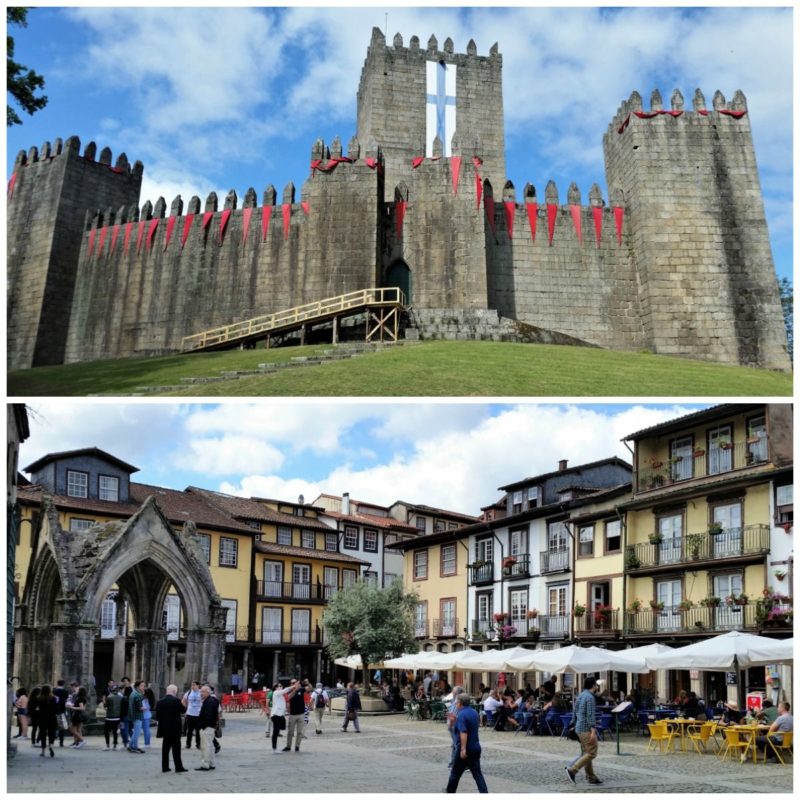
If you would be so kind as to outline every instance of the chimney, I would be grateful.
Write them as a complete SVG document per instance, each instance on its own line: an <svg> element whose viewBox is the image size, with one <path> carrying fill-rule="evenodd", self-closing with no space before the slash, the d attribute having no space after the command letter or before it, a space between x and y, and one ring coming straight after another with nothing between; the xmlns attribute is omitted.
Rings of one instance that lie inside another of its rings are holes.
<svg viewBox="0 0 800 800"><path fill-rule="evenodd" d="M300 494L298 498L298 504L302 506L303 504L304 506L304 495L302 494Z"/></svg>
<svg viewBox="0 0 800 800"><path fill-rule="evenodd" d="M346 515L350 515L350 497L348 492L344 492L342 496L341 506L342 508L342 513Z"/></svg>
<svg viewBox="0 0 800 800"><path fill-rule="evenodd" d="M558 462L558 471L566 471L567 467L568 460L567 459L563 459Z"/></svg>

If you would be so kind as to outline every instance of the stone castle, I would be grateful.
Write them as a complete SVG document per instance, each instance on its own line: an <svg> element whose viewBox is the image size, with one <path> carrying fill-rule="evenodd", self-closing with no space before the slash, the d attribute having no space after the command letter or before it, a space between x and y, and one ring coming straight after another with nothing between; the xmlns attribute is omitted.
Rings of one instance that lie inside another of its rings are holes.
<svg viewBox="0 0 800 800"><path fill-rule="evenodd" d="M575 183L563 195L551 181L541 194L529 183L519 192L505 176L502 61L497 45L482 57L471 40L465 54L456 54L450 38L440 47L433 35L424 49L416 36L405 46L399 34L390 45L377 27L372 34L358 89L357 131L345 151L338 138L327 146L319 139L311 149L311 170L298 199L291 183L279 194L270 184L259 197L249 188L241 204L233 191L219 205L218 197L139 204L143 165L90 143L82 150L77 136L19 153L8 188L8 368L177 351L188 334L361 289L396 285L403 290L412 315L436 309L480 314L485 311L599 347L675 355L726 363L788 370L790 363L745 98L738 90L729 102L717 91L710 107L698 89L689 112L676 90L667 109L656 90L646 111L638 92L622 103L603 137L609 202L594 184L585 203Z"/></svg>

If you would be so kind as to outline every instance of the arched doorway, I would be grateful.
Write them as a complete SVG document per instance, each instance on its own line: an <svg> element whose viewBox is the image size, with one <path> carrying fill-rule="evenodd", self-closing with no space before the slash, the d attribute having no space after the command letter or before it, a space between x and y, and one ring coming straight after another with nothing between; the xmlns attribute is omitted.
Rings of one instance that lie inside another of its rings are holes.
<svg viewBox="0 0 800 800"><path fill-rule="evenodd" d="M410 305L412 301L412 278L411 271L407 264L401 260L397 260L390 265L387 275L387 286L399 288L404 293L406 304Z"/></svg>

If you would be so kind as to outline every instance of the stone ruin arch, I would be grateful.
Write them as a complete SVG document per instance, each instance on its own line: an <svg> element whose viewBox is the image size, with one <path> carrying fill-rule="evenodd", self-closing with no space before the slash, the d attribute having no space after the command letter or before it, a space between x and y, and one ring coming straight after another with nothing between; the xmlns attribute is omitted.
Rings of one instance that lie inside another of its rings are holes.
<svg viewBox="0 0 800 800"><path fill-rule="evenodd" d="M57 511L50 498L45 498L40 523L33 535L33 554L15 628L15 672L27 686L53 682L60 678L91 687L94 665L95 638L98 632L102 605L111 586L118 585L119 604L126 602L134 620L134 665L132 678L151 681L157 695L163 695L167 681L167 631L161 620L165 596L173 586L182 600L185 661L193 674L216 684L224 658L227 609L222 605L195 535L195 526L189 521L181 532L174 529L164 517L154 497L149 497L133 517L126 521L99 524L77 534L60 528ZM125 637L115 638L115 662L120 644L124 664ZM90 690L90 701L93 705L95 697Z"/></svg>

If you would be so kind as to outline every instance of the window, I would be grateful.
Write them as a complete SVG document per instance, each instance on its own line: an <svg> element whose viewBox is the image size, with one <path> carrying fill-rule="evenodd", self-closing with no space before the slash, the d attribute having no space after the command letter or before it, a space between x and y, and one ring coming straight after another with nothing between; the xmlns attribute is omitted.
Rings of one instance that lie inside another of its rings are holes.
<svg viewBox="0 0 800 800"><path fill-rule="evenodd" d="M414 552L413 571L413 576L414 580L425 580L428 576L428 552L426 548L425 550L418 550Z"/></svg>
<svg viewBox="0 0 800 800"><path fill-rule="evenodd" d="M301 543L302 547L309 549L315 549L315 535L313 531L301 531Z"/></svg>
<svg viewBox="0 0 800 800"><path fill-rule="evenodd" d="M357 579L357 574L356 570L348 569L342 569L342 586L345 587L351 586L355 584Z"/></svg>
<svg viewBox="0 0 800 800"><path fill-rule="evenodd" d="M709 431L708 436L709 447L708 450L708 474L716 474L731 470L732 468L733 445L732 438L732 430L730 425L725 425Z"/></svg>
<svg viewBox="0 0 800 800"><path fill-rule="evenodd" d="M292 531L290 527L286 526L278 526L277 531L277 544L281 545L285 545L292 546Z"/></svg>
<svg viewBox="0 0 800 800"><path fill-rule="evenodd" d="M211 536L207 534L199 533L195 533L197 539L206 564L210 564Z"/></svg>
<svg viewBox="0 0 800 800"><path fill-rule="evenodd" d="M364 583L374 586L377 586L378 582L378 573L375 571L365 571L363 575L363 579Z"/></svg>
<svg viewBox="0 0 800 800"><path fill-rule="evenodd" d="M605 523L606 540L605 553L620 551L621 547L621 521L617 519L618 520L610 520Z"/></svg>
<svg viewBox="0 0 800 800"><path fill-rule="evenodd" d="M564 616L566 613L566 597L567 587L564 585L556 585L554 586L548 586L548 615L553 616Z"/></svg>
<svg viewBox="0 0 800 800"><path fill-rule="evenodd" d="M656 619L656 627L658 631L681 629L682 621L679 605L682 599L682 590L681 581L677 579L660 580L656 585L656 600L663 605L663 610L657 610L653 612Z"/></svg>
<svg viewBox="0 0 800 800"><path fill-rule="evenodd" d="M582 526L579 528L578 539L578 552L579 556L592 556L594 547L594 526Z"/></svg>
<svg viewBox="0 0 800 800"><path fill-rule="evenodd" d="M559 521L548 523L548 552L553 553L566 551L567 547L567 529L564 523Z"/></svg>
<svg viewBox="0 0 800 800"><path fill-rule="evenodd" d="M784 485L776 487L776 499L775 501L776 509L777 524L793 524L793 484Z"/></svg>
<svg viewBox="0 0 800 800"><path fill-rule="evenodd" d="M395 580L401 580L402 577L403 576L386 572L385 571L383 579L383 588L389 588Z"/></svg>
<svg viewBox="0 0 800 800"><path fill-rule="evenodd" d="M301 507L295 507L294 510L294 515L300 517L306 516L305 515L305 509Z"/></svg>
<svg viewBox="0 0 800 800"><path fill-rule="evenodd" d="M100 500L115 502L119 502L119 479L115 477L100 475L98 482L98 496Z"/></svg>
<svg viewBox="0 0 800 800"><path fill-rule="evenodd" d="M448 544L446 545L442 545L440 551L440 570L441 576L456 575L456 544Z"/></svg>
<svg viewBox="0 0 800 800"><path fill-rule="evenodd" d="M670 461L671 477L673 481L687 480L693 477L693 437L689 436L675 439L671 442Z"/></svg>
<svg viewBox="0 0 800 800"><path fill-rule="evenodd" d="M444 636L455 636L457 632L456 605L456 598L444 598L440 600L440 628L439 635Z"/></svg>
<svg viewBox="0 0 800 800"><path fill-rule="evenodd" d="M415 523L416 527L419 531L425 532L426 528L426 521L425 517L417 515L415 519Z"/></svg>
<svg viewBox="0 0 800 800"><path fill-rule="evenodd" d="M417 604L415 611L414 628L414 635L417 637L423 637L427 636L427 601L424 601Z"/></svg>
<svg viewBox="0 0 800 800"><path fill-rule="evenodd" d="M523 493L522 491L515 491L512 496L512 514L520 513L522 511Z"/></svg>
<svg viewBox="0 0 800 800"><path fill-rule="evenodd" d="M245 523L247 526L260 531L261 526L259 521L250 519L245 519Z"/></svg>
<svg viewBox="0 0 800 800"><path fill-rule="evenodd" d="M281 597L283 593L283 563L275 561L265 561L263 567L263 580L262 595L266 597Z"/></svg>
<svg viewBox="0 0 800 800"><path fill-rule="evenodd" d="M485 539L477 540L475 546L475 561L483 561L487 563L491 563L493 559L493 539Z"/></svg>
<svg viewBox="0 0 800 800"><path fill-rule="evenodd" d="M378 532L374 529L364 529L363 536L364 534L364 550L370 552L378 552Z"/></svg>
<svg viewBox="0 0 800 800"><path fill-rule="evenodd" d="M528 509L532 509L536 508L539 504L539 487L529 487L527 491L527 505Z"/></svg>
<svg viewBox="0 0 800 800"><path fill-rule="evenodd" d="M70 532L78 532L86 530L92 525L95 524L93 520L88 519L76 518L70 518L69 527Z"/></svg>
<svg viewBox="0 0 800 800"><path fill-rule="evenodd" d="M348 525L345 528L343 545L345 549L358 549L359 543L359 531L357 527Z"/></svg>
<svg viewBox="0 0 800 800"><path fill-rule="evenodd" d="M447 525L447 529L450 530L455 530L459 527L457 523L453 522L449 522Z"/></svg>
<svg viewBox="0 0 800 800"><path fill-rule="evenodd" d="M219 560L219 567L237 567L238 563L238 540L233 538L220 537Z"/></svg>
<svg viewBox="0 0 800 800"><path fill-rule="evenodd" d="M446 530L446 524L444 520L437 519L434 521L433 530L435 532L441 532Z"/></svg>
<svg viewBox="0 0 800 800"><path fill-rule="evenodd" d="M292 569L293 582L292 591L292 596L297 599L308 599L310 596L311 584L310 565L304 564L293 564Z"/></svg>
<svg viewBox="0 0 800 800"><path fill-rule="evenodd" d="M280 644L282 636L282 609L278 608L268 608L266 607L262 609L262 633L261 642L264 644Z"/></svg>
<svg viewBox="0 0 800 800"><path fill-rule="evenodd" d="M67 470L67 495L71 497L84 498L88 498L88 473L71 470Z"/></svg>
<svg viewBox="0 0 800 800"><path fill-rule="evenodd" d="M336 567L325 566L323 575L324 591L325 599L331 598L338 588L338 568Z"/></svg>
<svg viewBox="0 0 800 800"><path fill-rule="evenodd" d="M387 533L384 536L384 546L387 547L397 542L398 538L397 534Z"/></svg>
<svg viewBox="0 0 800 800"><path fill-rule="evenodd" d="M517 629L518 633L527 633L528 589L521 590L514 590L510 592L510 624Z"/></svg>
<svg viewBox="0 0 800 800"><path fill-rule="evenodd" d="M291 644L310 644L310 609L292 609L292 621Z"/></svg>
<svg viewBox="0 0 800 800"><path fill-rule="evenodd" d="M476 594L477 604L477 609L476 632L487 633L492 624L492 593Z"/></svg>
<svg viewBox="0 0 800 800"><path fill-rule="evenodd" d="M180 598L176 595L168 595L165 599L162 615L163 625L167 632L167 640L171 641L175 641L179 639L180 627ZM231 612L227 615L230 616Z"/></svg>
<svg viewBox="0 0 800 800"><path fill-rule="evenodd" d="M716 535L710 536L712 551L715 556L737 556L742 555L743 549L742 504L738 501L716 504L712 508L712 523L721 526L722 532Z"/></svg>
<svg viewBox="0 0 800 800"><path fill-rule="evenodd" d="M226 618L226 642L234 642L236 638L237 612L237 600L221 599L221 607L229 609Z"/></svg>
<svg viewBox="0 0 800 800"><path fill-rule="evenodd" d="M767 461L767 437L765 416L761 415L748 421L747 432L747 464L762 463Z"/></svg>
<svg viewBox="0 0 800 800"><path fill-rule="evenodd" d="M116 634L116 592L109 592L101 605L101 638L114 638Z"/></svg>
<svg viewBox="0 0 800 800"><path fill-rule="evenodd" d="M525 528L510 531L510 535L509 556L519 556L527 553L527 529Z"/></svg>
<svg viewBox="0 0 800 800"><path fill-rule="evenodd" d="M325 533L325 550L331 552L337 552L338 546L338 537L335 532Z"/></svg>

